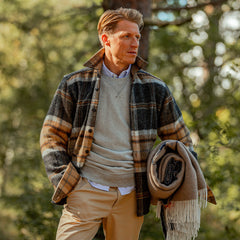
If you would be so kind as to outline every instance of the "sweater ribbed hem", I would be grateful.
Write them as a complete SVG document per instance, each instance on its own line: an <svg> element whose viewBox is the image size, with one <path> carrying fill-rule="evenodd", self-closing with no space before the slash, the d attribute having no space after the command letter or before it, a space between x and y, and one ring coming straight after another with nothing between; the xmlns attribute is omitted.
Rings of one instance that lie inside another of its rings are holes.
<svg viewBox="0 0 240 240"><path fill-rule="evenodd" d="M90 180L91 181L107 186L114 187L124 187L135 186L135 183L133 169L131 173L125 173L125 172L121 174L121 173L119 170L118 173L112 173L109 171L103 171L102 169L98 169L93 167L89 167L85 166L84 169L85 170L81 173L82 177L84 177Z"/></svg>

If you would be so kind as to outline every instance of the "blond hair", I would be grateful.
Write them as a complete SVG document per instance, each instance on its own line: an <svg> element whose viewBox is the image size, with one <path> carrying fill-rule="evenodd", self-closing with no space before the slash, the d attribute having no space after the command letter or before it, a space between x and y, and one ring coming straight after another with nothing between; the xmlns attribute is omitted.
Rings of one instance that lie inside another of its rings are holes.
<svg viewBox="0 0 240 240"><path fill-rule="evenodd" d="M98 35L101 42L102 43L101 39L101 35L104 33L113 33L116 26L119 21L123 20L127 20L133 22L134 22L138 25L140 32L142 29L144 24L143 21L143 16L139 11L135 10L137 9L123 8L122 7L115 10L108 10L103 13L99 20L97 28L98 32Z"/></svg>

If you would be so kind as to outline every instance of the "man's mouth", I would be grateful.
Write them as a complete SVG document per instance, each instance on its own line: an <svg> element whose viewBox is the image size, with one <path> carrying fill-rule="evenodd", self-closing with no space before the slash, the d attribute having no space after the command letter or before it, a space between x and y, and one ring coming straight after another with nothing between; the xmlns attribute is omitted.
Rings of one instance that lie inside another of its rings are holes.
<svg viewBox="0 0 240 240"><path fill-rule="evenodd" d="M130 51L127 53L134 55L138 54L137 53L136 51Z"/></svg>

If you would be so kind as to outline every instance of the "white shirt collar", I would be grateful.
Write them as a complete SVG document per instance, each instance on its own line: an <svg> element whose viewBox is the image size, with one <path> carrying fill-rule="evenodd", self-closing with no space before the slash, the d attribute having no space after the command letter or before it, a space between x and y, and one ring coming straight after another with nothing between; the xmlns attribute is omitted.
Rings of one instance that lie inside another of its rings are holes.
<svg viewBox="0 0 240 240"><path fill-rule="evenodd" d="M131 63L128 68L128 69L123 71L118 75L117 75L109 70L104 63L104 62L103 60L102 73L104 75L106 75L113 78L123 78L129 75L131 68Z"/></svg>

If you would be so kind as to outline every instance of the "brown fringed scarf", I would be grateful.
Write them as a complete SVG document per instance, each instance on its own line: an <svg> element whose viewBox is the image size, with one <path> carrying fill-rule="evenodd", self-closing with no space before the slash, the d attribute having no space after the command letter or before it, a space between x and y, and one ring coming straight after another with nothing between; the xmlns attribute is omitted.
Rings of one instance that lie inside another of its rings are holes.
<svg viewBox="0 0 240 240"><path fill-rule="evenodd" d="M206 183L202 172L198 162L192 154L183 143L173 140L167 140L159 144L150 154L148 158L148 182L149 188L152 198L152 204L157 205L157 216L161 218L163 230L167 240L189 240L193 239L197 236L200 225L200 211L202 207L206 207L208 201L216 205L215 197Z"/></svg>

